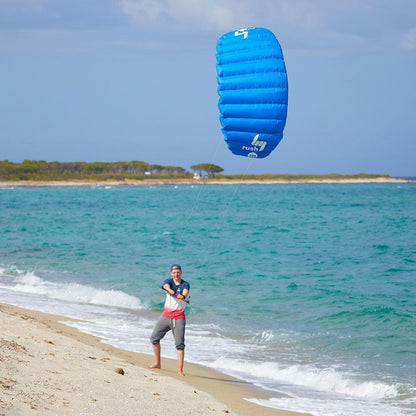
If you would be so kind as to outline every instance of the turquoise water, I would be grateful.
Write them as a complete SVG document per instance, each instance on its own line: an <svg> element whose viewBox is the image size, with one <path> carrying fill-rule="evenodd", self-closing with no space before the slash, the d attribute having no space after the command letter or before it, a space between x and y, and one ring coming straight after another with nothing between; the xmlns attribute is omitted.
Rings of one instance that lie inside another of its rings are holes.
<svg viewBox="0 0 416 416"><path fill-rule="evenodd" d="M165 300L160 286L171 263L182 263L185 279L191 283L191 302L188 310L187 359L213 367L254 383L271 392L271 399L258 404L312 412L317 415L416 415L416 184L322 184L187 186L0 188L0 301L73 317L89 317L89 324L72 324L85 331L106 337L111 344L136 351L152 353L147 338ZM162 346L166 356L175 356L169 335Z"/></svg>

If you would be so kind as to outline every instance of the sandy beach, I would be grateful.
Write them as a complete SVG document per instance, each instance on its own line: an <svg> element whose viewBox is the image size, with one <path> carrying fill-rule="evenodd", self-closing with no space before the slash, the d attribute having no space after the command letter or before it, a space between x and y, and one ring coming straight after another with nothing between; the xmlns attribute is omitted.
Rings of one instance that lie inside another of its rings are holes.
<svg viewBox="0 0 416 416"><path fill-rule="evenodd" d="M116 186L123 185L138 186L143 185L147 186L158 185L213 185L262 184L266 185L275 184L307 184L305 183L315 184L350 183L354 184L369 183L407 183L412 181L400 178L395 178L384 176L371 178L356 178L334 179L329 178L321 179L262 180L255 180L247 179L243 180L225 179L215 179L215 178L196 180L197 179L157 179L135 180L128 179L124 180L101 181L81 180L53 181L28 181L24 180L18 181L8 181L0 182L0 187L28 187L57 186Z"/></svg>
<svg viewBox="0 0 416 416"><path fill-rule="evenodd" d="M102 342L99 338L83 333L62 323L70 320L67 318L24 309L0 303L1 336L0 341L0 415L88 415L113 416L119 414L124 416L137 415L196 415L287 416L301 414L259 406L250 402L245 398L265 398L262 394L251 385L197 365L185 364L186 377L176 375L176 361L163 359L163 370L151 370L146 367L152 362L152 357L115 348Z"/></svg>

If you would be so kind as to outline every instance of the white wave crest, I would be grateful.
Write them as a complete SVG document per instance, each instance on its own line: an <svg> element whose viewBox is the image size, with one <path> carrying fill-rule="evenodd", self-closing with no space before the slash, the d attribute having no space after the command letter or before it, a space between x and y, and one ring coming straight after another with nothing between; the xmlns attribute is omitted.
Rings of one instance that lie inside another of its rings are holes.
<svg viewBox="0 0 416 416"><path fill-rule="evenodd" d="M263 363L259 363L219 358L215 363L215 367L232 374L249 374L257 384L273 382L305 387L320 391L340 394L362 399L378 400L398 397L400 386L396 384L388 384L377 381L363 381L351 374L342 373L332 368L321 369L305 365L294 365L285 367L271 362Z"/></svg>
<svg viewBox="0 0 416 416"><path fill-rule="evenodd" d="M246 399L249 401L257 404L263 406L297 412L307 413L316 416L387 416L404 416L406 413L401 409L388 404L371 402L359 400L330 400L325 399L292 397L289 398L283 397L281 398L272 398L267 400L253 399Z"/></svg>
<svg viewBox="0 0 416 416"><path fill-rule="evenodd" d="M41 295L45 297L62 301L108 306L137 310L142 308L140 300L135 297L118 290L109 290L99 289L76 283L61 283L51 282L43 279L31 272L24 272L16 269L16 275L14 275L14 281L12 285L8 284L7 289L15 292ZM4 275L8 272L2 268L0 273ZM7 288L3 285L2 287Z"/></svg>

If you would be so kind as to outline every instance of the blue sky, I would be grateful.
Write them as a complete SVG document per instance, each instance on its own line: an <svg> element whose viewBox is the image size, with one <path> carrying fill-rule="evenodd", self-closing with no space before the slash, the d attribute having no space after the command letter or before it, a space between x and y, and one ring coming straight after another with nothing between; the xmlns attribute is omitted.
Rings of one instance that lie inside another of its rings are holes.
<svg viewBox="0 0 416 416"><path fill-rule="evenodd" d="M151 163L188 167L197 163L214 163L223 167L226 173L384 173L396 176L416 176L416 0L157 0L0 0L0 160L95 161L141 160ZM283 141L267 159L253 160L233 155L223 141L218 118L215 63L216 40L225 32L251 26L266 27L275 33L283 48L289 79L289 103L288 118Z"/></svg>

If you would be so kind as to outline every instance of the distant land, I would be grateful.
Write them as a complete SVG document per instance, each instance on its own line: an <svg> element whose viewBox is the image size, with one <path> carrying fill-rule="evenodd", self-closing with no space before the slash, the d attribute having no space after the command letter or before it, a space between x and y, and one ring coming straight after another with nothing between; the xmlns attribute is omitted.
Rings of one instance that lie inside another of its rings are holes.
<svg viewBox="0 0 416 416"><path fill-rule="evenodd" d="M235 174L229 175L217 173L224 171L221 167L207 163L191 166L192 173L181 167L157 165L140 161L120 162L53 162L26 160L21 163L16 163L5 160L0 162L0 186L69 186L92 185L145 185L168 184L228 184L243 183L247 184L256 183L268 184L275 183L383 183L412 182L415 178L394 178L389 175L381 174L254 174Z"/></svg>

